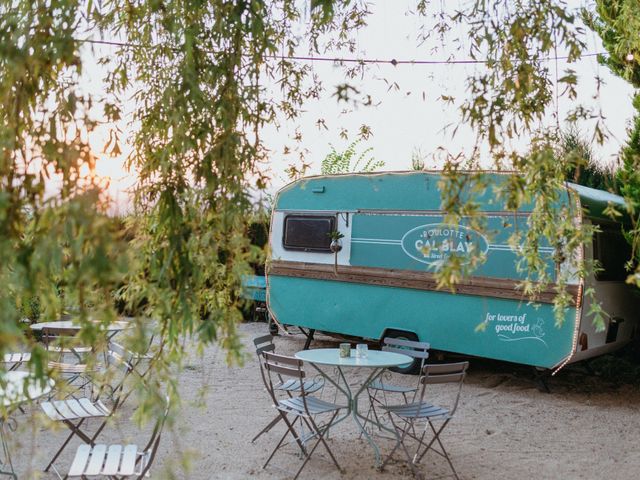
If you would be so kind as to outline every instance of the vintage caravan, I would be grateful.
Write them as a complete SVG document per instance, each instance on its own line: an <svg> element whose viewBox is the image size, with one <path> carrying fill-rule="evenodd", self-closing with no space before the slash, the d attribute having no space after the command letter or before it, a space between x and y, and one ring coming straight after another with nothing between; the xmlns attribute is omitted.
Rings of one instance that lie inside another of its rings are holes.
<svg viewBox="0 0 640 480"><path fill-rule="evenodd" d="M561 201L575 202L577 221L597 223L602 231L581 248L583 256L598 260L604 270L583 280L574 277L567 288L574 301L557 327L553 311L554 285L550 285L534 303L525 298L518 286L523 274L516 269L517 254L507 242L513 228L526 229L530 213L524 208L515 215L493 200L490 188L479 199L486 222L483 232L472 229L464 220L458 226L444 223L438 172L406 172L402 173L352 174L304 178L286 186L275 196L270 236L271 256L267 273L267 300L270 313L280 324L378 340L390 335L428 341L434 349L525 364L548 370L617 349L636 335L640 305L639 291L624 282L626 275L624 264L631 254L618 225L602 214L609 202L622 206L622 198L602 191L571 184ZM486 260L456 285L455 292L437 289L434 273L453 252L463 258L471 250L484 253ZM594 301L600 302L606 314L604 331L597 331L588 315L591 299L584 292L592 286L595 291ZM340 237L341 251L332 252L332 237ZM505 176L486 172L492 182L501 182ZM543 247L553 268L553 247ZM484 321L485 329L476 328Z"/></svg>

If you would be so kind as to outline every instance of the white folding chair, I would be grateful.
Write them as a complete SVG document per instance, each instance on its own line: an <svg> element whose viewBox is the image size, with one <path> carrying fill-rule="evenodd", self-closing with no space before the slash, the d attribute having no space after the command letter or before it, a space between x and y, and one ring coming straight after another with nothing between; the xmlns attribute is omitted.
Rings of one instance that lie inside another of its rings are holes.
<svg viewBox="0 0 640 480"><path fill-rule="evenodd" d="M65 378L67 384L75 388L68 394L73 396L75 392L82 389L91 383L89 375L98 371L101 367L100 363L91 364L87 363L86 355L92 352L92 348L87 346L79 345L77 338L78 330L61 327L45 327L41 329L42 336L42 340L49 356L48 363L48 368L56 372L60 375ZM75 383L80 380L80 385Z"/></svg>
<svg viewBox="0 0 640 480"><path fill-rule="evenodd" d="M4 354L2 363L9 365L6 371L11 371L16 370L24 363L28 362L31 358L31 352L19 352L17 353L6 353Z"/></svg>
<svg viewBox="0 0 640 480"><path fill-rule="evenodd" d="M143 449L134 444L122 445L107 445L103 444L79 446L69 469L68 477L76 477L87 478L97 476L107 476L115 478L123 478L134 477L140 480L147 475L156 455L165 423L169 413L170 404L167 398L165 412L156 422L150 440Z"/></svg>
<svg viewBox="0 0 640 480"><path fill-rule="evenodd" d="M456 363L427 365L423 369L423 375L420 380L422 386L419 398L412 402L400 405L382 407L388 414L396 434L396 443L393 449L382 464L381 469L388 463L397 449L401 447L406 457L413 474L417 477L419 476L417 465L428 451L432 451L446 459L456 479L460 480L450 457L443 444L440 437L444 429L453 417L458 407L462 386L465 377L469 362L460 362ZM451 403L447 407L435 405L425 400L425 393L427 385L440 384L445 383L457 383L458 387L452 397ZM421 435L416 434L415 423L424 420L426 424ZM406 443L411 441L415 441L417 445L415 452L412 456ZM432 439L426 444L425 437L430 429ZM436 443L440 449L435 448Z"/></svg>
<svg viewBox="0 0 640 480"><path fill-rule="evenodd" d="M120 372L121 376L113 391L114 405L109 409L100 399L80 398L74 398L40 403L42 410L49 419L56 422L61 422L70 429L70 433L59 449L55 454L44 471L47 472L52 468L59 478L60 475L54 465L55 462L75 435L90 446L94 445L96 439L106 425L107 421L122 404L127 397L124 393L124 385L127 377L131 371L130 365L123 359L113 352L108 352L107 358L109 366ZM99 419L103 420L94 433L90 434L83 429L83 425L86 421Z"/></svg>
<svg viewBox="0 0 640 480"><path fill-rule="evenodd" d="M144 378L151 368L151 363L155 357L150 353L151 344L153 340L152 336L145 353L134 352L129 350L122 345L113 341L109 341L109 351L118 355L127 361L131 368L131 372L138 376L140 379ZM142 363L147 363L143 368Z"/></svg>

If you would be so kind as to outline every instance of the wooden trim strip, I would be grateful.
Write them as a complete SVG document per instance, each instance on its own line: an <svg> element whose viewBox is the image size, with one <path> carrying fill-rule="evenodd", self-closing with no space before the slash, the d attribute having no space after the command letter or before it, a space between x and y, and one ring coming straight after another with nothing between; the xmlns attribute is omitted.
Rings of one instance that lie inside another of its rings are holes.
<svg viewBox="0 0 640 480"><path fill-rule="evenodd" d="M430 291L438 291L436 278L433 273L416 271L391 269L372 267L359 267L339 265L337 276L333 264L324 264L284 261L272 261L268 269L268 275L273 275L335 281ZM501 279L486 277L472 277L460 281L452 290L441 290L467 295L484 296L522 301L529 301L518 288L519 281L511 279ZM541 303L552 303L556 295L555 285L550 285L539 294L535 301ZM567 290L573 298L573 306L579 303L579 285L567 285Z"/></svg>

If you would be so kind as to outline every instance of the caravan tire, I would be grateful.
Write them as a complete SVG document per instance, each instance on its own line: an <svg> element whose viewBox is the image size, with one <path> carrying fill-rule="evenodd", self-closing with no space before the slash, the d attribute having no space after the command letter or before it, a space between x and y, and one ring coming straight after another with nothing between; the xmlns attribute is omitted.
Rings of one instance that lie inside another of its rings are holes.
<svg viewBox="0 0 640 480"><path fill-rule="evenodd" d="M271 318L270 314L267 311L268 325L269 333L273 336L278 336L279 334L279 330L277 325Z"/></svg>
<svg viewBox="0 0 640 480"><path fill-rule="evenodd" d="M421 359L414 359L412 363L410 363L405 366L393 367L389 369L394 372L404 374L419 374ZM381 342L382 345L384 338L388 337L392 338L415 341L419 341L417 335L411 332L408 332L396 330L387 330Z"/></svg>

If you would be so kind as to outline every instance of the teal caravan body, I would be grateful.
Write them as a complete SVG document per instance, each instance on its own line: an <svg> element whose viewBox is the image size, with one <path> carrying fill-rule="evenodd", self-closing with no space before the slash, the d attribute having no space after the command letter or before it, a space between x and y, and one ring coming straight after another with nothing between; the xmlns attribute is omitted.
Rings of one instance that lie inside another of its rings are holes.
<svg viewBox="0 0 640 480"><path fill-rule="evenodd" d="M574 302L565 312L563 325L556 327L553 309L554 285L542 293L533 305L517 287L523 275L516 270L517 255L507 243L514 228L526 229L529 213L524 209L515 214L492 200L490 188L479 200L487 224L483 233L466 226L464 219L458 227L445 224L438 185L440 173L410 172L402 173L358 174L311 177L296 181L279 191L275 201L270 234L271 257L267 275L267 302L271 315L281 324L378 340L389 334L411 337L430 343L433 349L542 367L552 368L617 349L635 336L640 302L635 288L625 284L624 263L630 254L619 225L610 221L602 214L609 201L621 206L622 198L601 191L570 184L562 200L575 203L576 221L597 223L602 230L579 254L599 260L605 270L582 281L575 277L567 288ZM472 251L486 254L486 260L456 286L456 291L437 290L434 273L452 252L463 257ZM591 286L607 314L604 331L595 331L584 291ZM336 255L331 250L329 232L340 231L342 248ZM553 248L544 245L540 250L549 257L549 268L554 270ZM487 172L493 182L501 182L503 175ZM487 327L483 331L476 329L483 321Z"/></svg>

